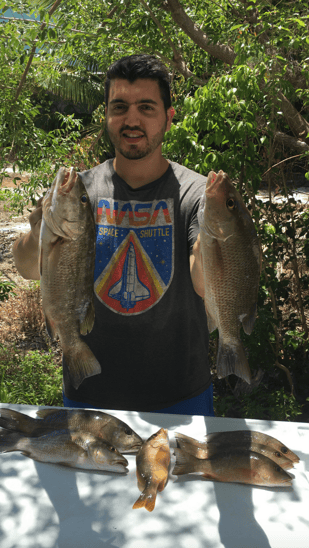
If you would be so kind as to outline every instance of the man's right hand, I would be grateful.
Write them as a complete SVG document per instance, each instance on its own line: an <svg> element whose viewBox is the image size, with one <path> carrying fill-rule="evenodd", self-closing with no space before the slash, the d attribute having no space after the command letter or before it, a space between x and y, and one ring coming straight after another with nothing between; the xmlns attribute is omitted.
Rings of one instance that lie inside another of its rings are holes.
<svg viewBox="0 0 309 548"><path fill-rule="evenodd" d="M31 213L29 216L29 221L33 238L38 241L39 241L40 232L42 216L42 203L43 197L41 197L38 201L36 205L36 207Z"/></svg>
<svg viewBox="0 0 309 548"><path fill-rule="evenodd" d="M40 280L39 263L39 240L42 216L42 202L43 198L40 198L37 203L35 208L30 214L29 219L31 230L20 238L14 242L12 249L16 268L21 275L26 279Z"/></svg>

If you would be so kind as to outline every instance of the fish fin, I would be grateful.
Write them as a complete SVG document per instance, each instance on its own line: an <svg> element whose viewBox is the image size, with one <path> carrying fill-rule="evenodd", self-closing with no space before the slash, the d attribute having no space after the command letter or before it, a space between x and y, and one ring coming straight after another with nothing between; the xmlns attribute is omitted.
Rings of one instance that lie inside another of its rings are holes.
<svg viewBox="0 0 309 548"><path fill-rule="evenodd" d="M257 311L257 307L256 302L252 307L250 313L248 314L241 320L243 328L246 334L250 335L253 329L254 324L256 317Z"/></svg>
<svg viewBox="0 0 309 548"><path fill-rule="evenodd" d="M93 300L90 301L92 302L89 302L86 314L80 325L80 332L82 335L86 335L87 333L91 332L94 324L95 314L95 312Z"/></svg>
<svg viewBox="0 0 309 548"><path fill-rule="evenodd" d="M35 430L37 424L35 419L17 411L5 408L1 408L0 411L0 427L5 428L12 431L19 432L23 433L31 436Z"/></svg>
<svg viewBox="0 0 309 548"><path fill-rule="evenodd" d="M207 321L207 325L209 333L211 333L217 329L217 325L215 321L210 314L209 314L206 309Z"/></svg>
<svg viewBox="0 0 309 548"><path fill-rule="evenodd" d="M23 436L24 435L18 432L13 432L9 430L5 430L0 432L0 453L12 452L13 451L18 451L18 443L19 441Z"/></svg>
<svg viewBox="0 0 309 548"><path fill-rule="evenodd" d="M41 409L36 412L37 416L44 419L46 418L50 420L43 421L46 423L48 422L53 423L51 422L56 421L57 422L57 426L59 426L60 421L62 426L66 426L69 416L70 412L68 410L64 409Z"/></svg>
<svg viewBox="0 0 309 548"><path fill-rule="evenodd" d="M219 344L217 360L217 372L218 378L222 378L227 376L231 374L234 374L246 381L249 385L251 382L251 373L247 359L241 341L237 344L233 346L222 343L219 337Z"/></svg>
<svg viewBox="0 0 309 548"><path fill-rule="evenodd" d="M44 316L45 320L46 330L50 338L53 340L56 338L56 334L53 328L51 323L50 323L49 319L45 314Z"/></svg>
<svg viewBox="0 0 309 548"><path fill-rule="evenodd" d="M168 477L167 477L163 479L158 485L157 491L160 492L161 492L165 489L168 479Z"/></svg>
<svg viewBox="0 0 309 548"><path fill-rule="evenodd" d="M69 374L73 385L76 391L84 379L101 373L101 366L92 352L86 343L79 339L78 343L74 344L67 351L63 347L63 353L68 366Z"/></svg>
<svg viewBox="0 0 309 548"><path fill-rule="evenodd" d="M141 508L145 507L149 512L152 512L154 509L156 501L156 491L154 488L150 490L150 488L146 488L134 504L132 508L135 509Z"/></svg>
<svg viewBox="0 0 309 548"><path fill-rule="evenodd" d="M186 443L196 446L197 446L201 443L199 441L194 438L188 436L184 434L175 432L176 444L177 442L177 444L179 448L179 444L183 441Z"/></svg>
<svg viewBox="0 0 309 548"><path fill-rule="evenodd" d="M176 457L176 460L174 468L172 472L173 475L182 475L191 473L196 471L195 465L200 460L183 450L178 448L174 448L174 453Z"/></svg>

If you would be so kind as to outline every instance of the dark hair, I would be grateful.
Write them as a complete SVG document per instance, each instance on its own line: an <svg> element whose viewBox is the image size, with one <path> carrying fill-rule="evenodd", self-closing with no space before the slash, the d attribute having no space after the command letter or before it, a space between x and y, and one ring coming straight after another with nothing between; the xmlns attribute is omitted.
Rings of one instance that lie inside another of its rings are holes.
<svg viewBox="0 0 309 548"><path fill-rule="evenodd" d="M154 56L143 54L137 54L139 55L134 55L123 57L112 64L107 71L105 83L105 105L107 108L111 80L118 78L127 80L131 83L140 78L144 79L148 78L157 81L159 86L162 100L166 111L171 106L170 78L166 66L161 61Z"/></svg>

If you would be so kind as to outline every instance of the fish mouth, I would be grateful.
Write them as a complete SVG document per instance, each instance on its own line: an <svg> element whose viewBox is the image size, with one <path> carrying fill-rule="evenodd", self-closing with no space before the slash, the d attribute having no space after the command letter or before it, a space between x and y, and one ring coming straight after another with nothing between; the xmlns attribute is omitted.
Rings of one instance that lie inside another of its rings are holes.
<svg viewBox="0 0 309 548"><path fill-rule="evenodd" d="M73 188L76 181L77 174L72 166L69 171L61 173L60 178L59 176L58 184L56 189L59 194L64 195L69 193L72 189Z"/></svg>
<svg viewBox="0 0 309 548"><path fill-rule="evenodd" d="M221 169L218 174L212 171L208 174L208 176L206 184L206 190L205 192L207 197L214 196L217 192L218 188L224 179L226 175Z"/></svg>
<svg viewBox="0 0 309 548"><path fill-rule="evenodd" d="M142 444L142 442L139 444L137 444L128 448L124 448L122 449L122 453L129 454L133 453L137 453L140 448Z"/></svg>

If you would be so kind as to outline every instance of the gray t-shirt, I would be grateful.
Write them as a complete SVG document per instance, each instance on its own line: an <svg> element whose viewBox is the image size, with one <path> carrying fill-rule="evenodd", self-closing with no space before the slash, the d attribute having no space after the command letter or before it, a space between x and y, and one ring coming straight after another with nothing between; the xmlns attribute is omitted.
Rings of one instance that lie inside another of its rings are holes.
<svg viewBox="0 0 309 548"><path fill-rule="evenodd" d="M144 411L160 409L200 394L209 387L211 380L208 358L208 334L206 316L202 299L195 293L190 276L189 261L190 251L199 231L197 217L197 211L200 198L205 189L206 178L172 161L162 177L137 189L133 189L114 171L112 159L81 174L93 207L97 232L94 282L95 302L95 323L91 333L83 337L101 364L102 373L84 380L77 391L72 385L64 362L64 379L65 395L69 398L105 408Z"/></svg>

